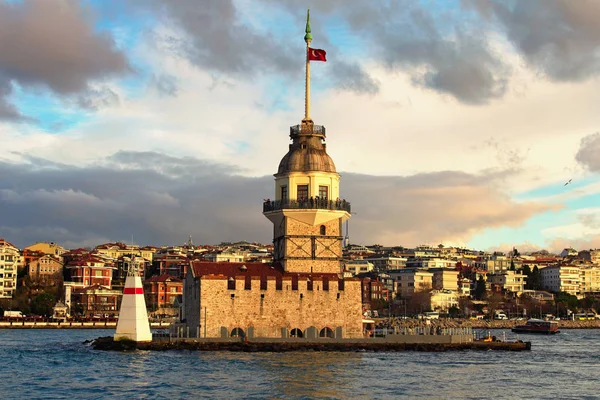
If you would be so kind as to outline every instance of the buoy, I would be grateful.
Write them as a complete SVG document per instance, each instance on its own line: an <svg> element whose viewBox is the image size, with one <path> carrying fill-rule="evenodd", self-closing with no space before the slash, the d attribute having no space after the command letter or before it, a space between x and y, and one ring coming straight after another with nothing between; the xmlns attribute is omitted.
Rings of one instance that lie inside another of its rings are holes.
<svg viewBox="0 0 600 400"><path fill-rule="evenodd" d="M141 278L134 267L135 263L134 258L132 257L125 283L119 316L117 323L116 332L114 336L114 341L123 340L130 340L138 342L147 342L152 341L152 335L148 318Z"/></svg>

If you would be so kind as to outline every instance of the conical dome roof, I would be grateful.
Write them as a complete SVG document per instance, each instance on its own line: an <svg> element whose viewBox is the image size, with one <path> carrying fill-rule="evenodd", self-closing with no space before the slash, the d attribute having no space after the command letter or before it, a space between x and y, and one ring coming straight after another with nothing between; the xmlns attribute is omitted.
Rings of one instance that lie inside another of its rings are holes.
<svg viewBox="0 0 600 400"><path fill-rule="evenodd" d="M309 124L305 124L296 126L290 128L290 136L293 141L288 152L282 159L279 165L278 174L283 174L291 172L306 172L311 171L336 172L336 168L333 161L326 151L325 138L325 128L321 126Z"/></svg>

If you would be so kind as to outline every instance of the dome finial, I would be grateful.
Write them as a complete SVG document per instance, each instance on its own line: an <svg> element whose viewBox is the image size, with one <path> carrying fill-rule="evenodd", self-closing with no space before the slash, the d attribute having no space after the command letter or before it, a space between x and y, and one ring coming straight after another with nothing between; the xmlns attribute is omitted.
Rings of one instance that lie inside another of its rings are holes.
<svg viewBox="0 0 600 400"><path fill-rule="evenodd" d="M307 44L310 44L311 40L312 42L312 37L310 23L310 9L308 9L307 12L307 20L304 39Z"/></svg>

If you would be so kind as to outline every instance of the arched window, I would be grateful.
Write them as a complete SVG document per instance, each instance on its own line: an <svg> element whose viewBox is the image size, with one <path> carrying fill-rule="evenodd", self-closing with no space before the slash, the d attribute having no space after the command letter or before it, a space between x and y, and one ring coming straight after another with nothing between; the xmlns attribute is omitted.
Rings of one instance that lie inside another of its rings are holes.
<svg viewBox="0 0 600 400"><path fill-rule="evenodd" d="M326 235L326 229L325 225L321 225L320 228L320 234L322 235Z"/></svg>
<svg viewBox="0 0 600 400"><path fill-rule="evenodd" d="M293 328L290 333L290 337L295 338L303 338L304 335L303 334L302 330L301 330L297 328Z"/></svg>
<svg viewBox="0 0 600 400"><path fill-rule="evenodd" d="M240 338L244 338L245 336L245 332L240 328L234 328L231 332L231 333L230 337L235 338L239 337Z"/></svg>
<svg viewBox="0 0 600 400"><path fill-rule="evenodd" d="M322 329L319 334L319 337L324 338L333 338L334 336L332 328L326 327Z"/></svg>

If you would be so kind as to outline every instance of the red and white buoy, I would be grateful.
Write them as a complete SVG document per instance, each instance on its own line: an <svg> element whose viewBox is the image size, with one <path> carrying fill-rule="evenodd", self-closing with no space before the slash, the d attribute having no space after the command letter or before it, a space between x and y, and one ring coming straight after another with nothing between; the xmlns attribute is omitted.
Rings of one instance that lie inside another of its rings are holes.
<svg viewBox="0 0 600 400"><path fill-rule="evenodd" d="M142 281L134 266L135 262L132 256L128 274L126 278L118 321L114 340L132 340L138 342L145 342L152 341L152 336L144 297Z"/></svg>

